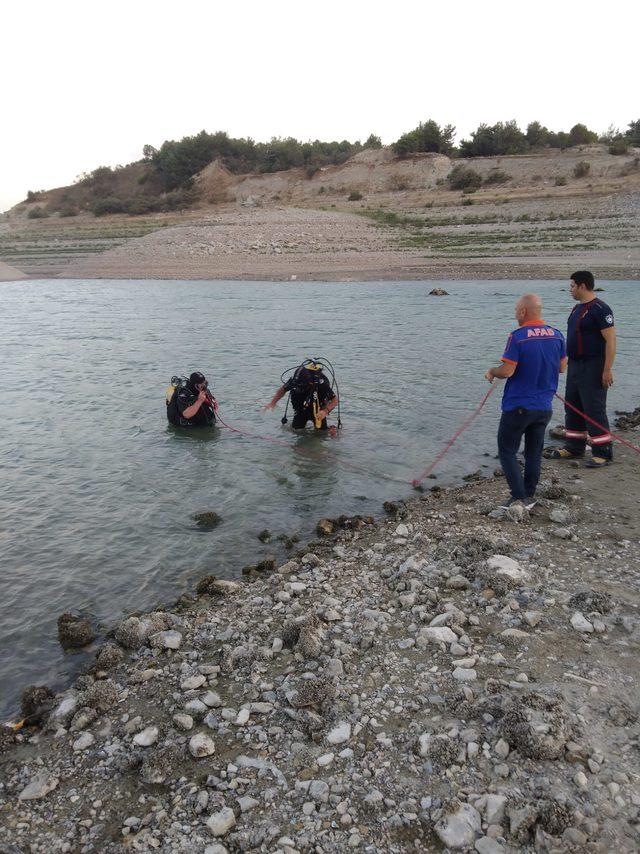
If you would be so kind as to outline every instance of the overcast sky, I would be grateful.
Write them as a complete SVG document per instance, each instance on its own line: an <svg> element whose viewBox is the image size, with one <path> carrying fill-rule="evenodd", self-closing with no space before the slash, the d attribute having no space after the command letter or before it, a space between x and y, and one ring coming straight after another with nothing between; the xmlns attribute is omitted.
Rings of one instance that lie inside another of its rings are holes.
<svg viewBox="0 0 640 854"><path fill-rule="evenodd" d="M80 173L102 165L124 164L140 158L144 143L155 145L206 129L263 140L279 135L304 139L364 139L373 131L387 144L426 118L456 125L459 139L484 122L515 119L523 126L535 118L554 130L567 129L580 120L598 131L640 118L638 55L639 2L629 0L608 4L591 0L538 0L534 4L505 0L460 0L447 4L425 0L347 0L306 3L296 0L248 0L235 4L201 0L111 0L107 3L70 0L28 0L3 4L0 14L0 64L3 82L0 98L0 211L23 199L27 191L69 184Z"/></svg>

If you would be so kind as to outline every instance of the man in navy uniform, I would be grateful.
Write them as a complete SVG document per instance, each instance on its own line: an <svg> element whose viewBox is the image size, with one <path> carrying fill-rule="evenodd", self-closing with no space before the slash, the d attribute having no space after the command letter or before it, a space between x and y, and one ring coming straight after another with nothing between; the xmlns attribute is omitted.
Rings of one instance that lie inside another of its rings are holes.
<svg viewBox="0 0 640 854"><path fill-rule="evenodd" d="M567 404L565 408L564 448L548 449L544 455L551 459L567 459L584 457L587 441L591 445L592 455L585 465L590 468L598 468L611 464L613 457L612 443L606 409L607 391L613 383L612 370L616 352L616 336L613 312L609 306L594 295L594 277L590 271L577 271L571 276L570 293L577 302L568 319L567 346L569 361L565 397ZM594 422L588 421L574 409L579 410Z"/></svg>
<svg viewBox="0 0 640 854"><path fill-rule="evenodd" d="M560 331L548 325L541 319L542 303L537 294L525 294L516 303L515 316L519 326L509 337L500 366L489 368L484 377L491 383L496 378L507 378L502 399L502 413L498 433L498 448L501 465L512 495L504 506L523 504L528 510L535 505L535 492L539 481L545 430L552 415L552 401L558 385L559 373L565 371L567 362L565 339ZM525 465L524 478L516 456L523 437Z"/></svg>

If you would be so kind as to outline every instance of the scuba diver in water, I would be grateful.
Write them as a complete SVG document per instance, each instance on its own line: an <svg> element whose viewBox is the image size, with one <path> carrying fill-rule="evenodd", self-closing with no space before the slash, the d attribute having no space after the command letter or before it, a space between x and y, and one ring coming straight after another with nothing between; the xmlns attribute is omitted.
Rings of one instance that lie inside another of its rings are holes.
<svg viewBox="0 0 640 854"><path fill-rule="evenodd" d="M270 402L262 411L273 410L280 399L289 392L289 397L282 421L283 425L288 422L287 415L289 400L295 412L291 427L295 430L305 428L308 422L312 421L317 430L337 429L328 427L326 418L334 408L338 407L338 429L342 426L340 416L339 391L334 371L330 363L325 359L306 359L302 364L284 372L281 378L282 384ZM331 376L331 383L323 371L326 367ZM293 373L286 381L286 374ZM334 384L338 395L333 391Z"/></svg>
<svg viewBox="0 0 640 854"><path fill-rule="evenodd" d="M216 400L208 386L208 382L203 374L199 372L193 372L188 378L173 376L166 396L167 418L172 425L182 427L210 427L215 424L218 405Z"/></svg>

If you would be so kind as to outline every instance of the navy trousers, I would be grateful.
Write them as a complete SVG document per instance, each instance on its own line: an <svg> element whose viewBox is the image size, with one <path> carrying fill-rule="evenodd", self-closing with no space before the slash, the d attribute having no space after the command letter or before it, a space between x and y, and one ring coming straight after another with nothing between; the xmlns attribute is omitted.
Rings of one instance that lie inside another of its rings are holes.
<svg viewBox="0 0 640 854"><path fill-rule="evenodd" d="M607 391L602 384L602 376L604 365L603 359L597 357L571 360L568 366L565 399L600 425L596 427L569 407L565 405L565 425L566 431L565 448L575 455L584 455L588 435L591 441L593 455L608 459L613 457L612 443L606 409Z"/></svg>
<svg viewBox="0 0 640 854"><path fill-rule="evenodd" d="M513 498L522 500L534 496L540 477L542 452L544 445L545 430L552 416L552 410L532 410L520 408L502 413L498 433L498 449L500 462ZM525 462L524 477L516 457L523 437Z"/></svg>

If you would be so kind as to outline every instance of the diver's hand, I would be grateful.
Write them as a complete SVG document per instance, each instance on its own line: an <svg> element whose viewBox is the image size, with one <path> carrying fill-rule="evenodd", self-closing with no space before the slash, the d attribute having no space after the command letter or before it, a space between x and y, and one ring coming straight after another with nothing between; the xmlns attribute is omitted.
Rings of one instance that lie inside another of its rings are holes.
<svg viewBox="0 0 640 854"><path fill-rule="evenodd" d="M208 399L208 393L204 389L199 392L197 400L201 403L206 402Z"/></svg>
<svg viewBox="0 0 640 854"><path fill-rule="evenodd" d="M319 410L318 411L317 416L319 420L323 420L327 418L328 414L328 413L325 409L321 409Z"/></svg>
<svg viewBox="0 0 640 854"><path fill-rule="evenodd" d="M604 388L608 388L612 386L614 381L613 374L610 368L602 373L602 385Z"/></svg>
<svg viewBox="0 0 640 854"><path fill-rule="evenodd" d="M269 403L262 407L261 411L263 412L272 411L275 409L276 404L272 402Z"/></svg>
<svg viewBox="0 0 640 854"><path fill-rule="evenodd" d="M485 378L489 383L493 383L493 382L495 378L491 368L484 374Z"/></svg>

